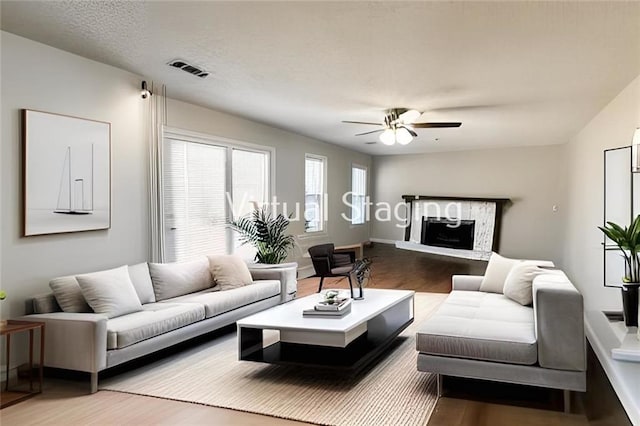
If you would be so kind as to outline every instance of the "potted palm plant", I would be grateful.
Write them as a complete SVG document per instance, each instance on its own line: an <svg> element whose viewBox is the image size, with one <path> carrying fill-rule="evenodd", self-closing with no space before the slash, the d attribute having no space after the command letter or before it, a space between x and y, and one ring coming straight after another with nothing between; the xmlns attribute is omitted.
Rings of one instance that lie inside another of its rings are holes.
<svg viewBox="0 0 640 426"><path fill-rule="evenodd" d="M640 286L640 215L638 215L627 228L612 222L608 222L604 227L598 227L618 248L624 257L625 265L625 273L622 279L622 288L623 310L626 326L638 326L638 289Z"/></svg>
<svg viewBox="0 0 640 426"><path fill-rule="evenodd" d="M235 220L230 223L231 228L238 232L240 236L240 240L242 244L250 244L255 247L256 251L255 261L259 263L266 264L280 264L286 259L290 250L294 247L295 243L293 235L287 234L286 231L290 222L288 218L282 214L273 214L267 206L263 206L247 215Z"/></svg>

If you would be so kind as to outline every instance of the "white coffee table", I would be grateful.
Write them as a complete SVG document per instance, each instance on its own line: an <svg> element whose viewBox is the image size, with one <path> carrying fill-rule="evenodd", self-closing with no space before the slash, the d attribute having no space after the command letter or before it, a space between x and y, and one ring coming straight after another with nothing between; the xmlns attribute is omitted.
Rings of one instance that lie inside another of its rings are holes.
<svg viewBox="0 0 640 426"><path fill-rule="evenodd" d="M306 317L302 315L303 310L312 308L323 296L315 294L280 305L237 321L238 335L239 359L243 360L279 364L300 365L344 370L359 371L391 345L396 337L414 320L414 291L402 290L367 289L364 300L352 300L351 312L340 318ZM263 330L277 330L280 336L279 341L264 347Z"/></svg>

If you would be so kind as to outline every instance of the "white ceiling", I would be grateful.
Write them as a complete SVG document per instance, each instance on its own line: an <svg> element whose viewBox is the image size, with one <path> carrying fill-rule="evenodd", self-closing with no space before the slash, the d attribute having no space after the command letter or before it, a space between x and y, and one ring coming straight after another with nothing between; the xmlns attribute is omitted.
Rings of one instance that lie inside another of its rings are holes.
<svg viewBox="0 0 640 426"><path fill-rule="evenodd" d="M640 72L640 2L354 2L153 2L1 1L1 25L4 30L143 75L150 80L167 83L169 96L245 117L336 144L377 155L513 146L565 143ZM405 107L426 111L419 121L462 121L460 129L419 129L419 137L407 146L364 145L377 135L356 137L352 135L375 128L344 123L340 120L380 121L389 107ZM213 74L204 80L164 65L178 57L203 67Z"/></svg>

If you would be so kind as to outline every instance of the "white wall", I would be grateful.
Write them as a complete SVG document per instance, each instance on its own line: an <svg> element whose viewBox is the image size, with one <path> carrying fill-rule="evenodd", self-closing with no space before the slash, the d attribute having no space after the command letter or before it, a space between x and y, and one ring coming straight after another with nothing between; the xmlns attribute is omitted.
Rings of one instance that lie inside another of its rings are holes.
<svg viewBox="0 0 640 426"><path fill-rule="evenodd" d="M417 155L374 157L373 172L375 179L373 201L395 204L402 201L401 196L405 194L416 195L511 198L512 202L504 211L499 252L509 257L548 259L559 261L561 253L559 232L562 221L562 181L563 177L561 157L562 146L548 146L452 152ZM372 225L372 238L392 240L403 240L404 230L395 226L397 222L374 221ZM559 214L552 211L553 205L557 205L560 210Z"/></svg>
<svg viewBox="0 0 640 426"><path fill-rule="evenodd" d="M148 236L147 175L148 155L144 137L143 102L139 95L140 77L122 70L82 58L2 31L1 36L1 125L1 207L1 260L0 285L8 294L8 299L2 302L1 318L8 318L24 314L24 299L37 293L48 292L48 279L61 275L86 272L144 260L148 257ZM111 229L68 234L22 237L21 130L20 111L25 108L111 122L112 177Z"/></svg>
<svg viewBox="0 0 640 426"><path fill-rule="evenodd" d="M566 225L564 231L564 268L574 283L582 292L587 308L621 310L621 298L619 289L605 288L603 284L602 235L596 226L601 226L603 221L603 153L604 149L630 145L635 128L640 126L640 75L631 83L582 129L565 147L567 178L566 196L568 207L566 212ZM617 194L607 194L613 196Z"/></svg>
<svg viewBox="0 0 640 426"><path fill-rule="evenodd" d="M8 292L8 299L1 303L1 319L24 314L24 300L30 296L48 291L48 281L55 276L88 272L149 259L148 150L145 134L144 102L139 93L140 76L7 33L1 32L2 138L0 149L1 172L0 221L0 287ZM21 238L22 209L20 112L22 108L33 109L111 122L112 184L112 225L110 230ZM308 239L303 248L317 242L334 241L337 245L367 240L369 236L369 225L352 227L340 217L340 213L350 213L340 200L342 193L350 190L350 167L352 162L370 166L369 156L241 118L178 101L168 100L168 125L184 129L277 148L276 193L278 198L291 204L304 201L304 153L322 154L328 158L329 222L327 235L321 239ZM304 234L303 222L292 225L291 231L296 234ZM304 264L310 262L298 250L292 257Z"/></svg>
<svg viewBox="0 0 640 426"><path fill-rule="evenodd" d="M327 233L323 236L299 240L299 246L292 254L291 259L299 262L302 267L310 265L309 259L302 257L308 247L318 243L333 242L337 245L351 244L369 240L369 224L353 226L342 218L342 214L350 216L350 209L340 200L343 194L351 190L351 164L355 163L366 166L370 169L371 157L365 154L357 153L338 146L326 143L235 116L175 100L168 99L168 126L276 148L276 195L279 202L286 202L289 207L299 203L304 207L304 163L305 153L316 154L327 157L328 214ZM300 221L290 224L290 231L295 235L304 235L304 222Z"/></svg>

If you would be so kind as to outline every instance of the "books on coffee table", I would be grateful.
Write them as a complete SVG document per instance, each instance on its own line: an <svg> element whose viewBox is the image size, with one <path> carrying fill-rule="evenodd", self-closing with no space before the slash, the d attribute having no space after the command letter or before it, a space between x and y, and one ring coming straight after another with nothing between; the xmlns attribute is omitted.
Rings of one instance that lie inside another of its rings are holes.
<svg viewBox="0 0 640 426"><path fill-rule="evenodd" d="M347 307L339 311L327 311L312 309L308 309L303 311L303 316L308 317L321 317L340 318L350 313L351 311L351 303Z"/></svg>
<svg viewBox="0 0 640 426"><path fill-rule="evenodd" d="M339 303L335 303L331 304L324 301L318 302L313 308L304 310L302 315L306 316L337 317L341 317L347 314L351 311L351 299L344 299Z"/></svg>
<svg viewBox="0 0 640 426"><path fill-rule="evenodd" d="M315 310L324 311L340 311L346 308L351 302L351 298L346 298L344 299L338 299L337 303L330 303L325 300L318 302L315 306Z"/></svg>

